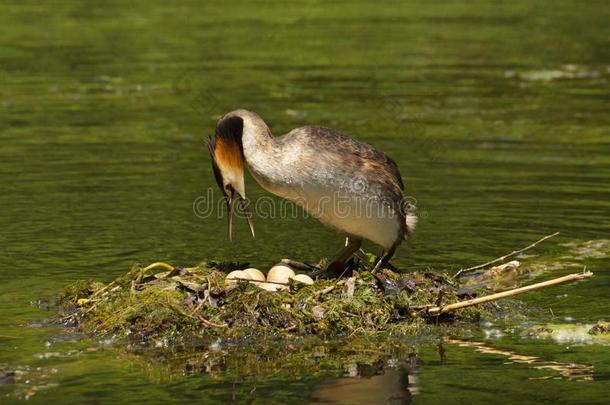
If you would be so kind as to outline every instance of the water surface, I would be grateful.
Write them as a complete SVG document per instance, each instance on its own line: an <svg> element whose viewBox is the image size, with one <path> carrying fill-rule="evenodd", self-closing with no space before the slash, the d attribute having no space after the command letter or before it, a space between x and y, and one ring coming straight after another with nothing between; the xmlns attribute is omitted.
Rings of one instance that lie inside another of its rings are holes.
<svg viewBox="0 0 610 405"><path fill-rule="evenodd" d="M606 403L610 374L608 347L598 343L524 339L517 333L475 333L471 339L494 350L445 341L443 362L436 341L412 342L414 353L385 354L373 371L339 355L316 372L287 366L284 373L243 376L220 366L217 372L181 373L170 367L167 378L154 378L165 370L155 359L125 356L120 350L77 339L38 322L48 316L30 303L51 294L70 281L92 277L109 280L137 262L165 261L186 266L208 258L248 261L263 270L284 256L311 262L332 254L341 244L341 237L309 218L255 218L257 238L251 239L244 221L238 221L233 243L228 242L223 218L195 216L192 203L214 184L203 139L212 132L217 118L240 106L259 112L276 135L306 123L334 127L387 151L399 164L408 194L418 202L420 222L414 239L400 248L393 263L407 269L435 268L453 271L503 254L558 230L562 235L536 250L549 262L564 263L541 276L550 278L586 267L597 274L591 281L552 289L523 298L545 322L551 310L557 322L589 324L608 317L610 180L610 50L609 7L603 2L434 2L291 2L192 2L129 1L25 3L6 1L0 5L0 207L0 365L19 370L24 377L14 384L0 385L0 394L6 402L22 400L104 402L130 400L145 402L166 400L311 402L352 403L392 398L398 402L499 401ZM582 364L586 380L543 366L556 364ZM250 177L245 188L253 200L267 195ZM508 352L538 358L532 364L511 360ZM595 255L585 248L592 243L598 247ZM580 250L561 245L573 241Z"/></svg>

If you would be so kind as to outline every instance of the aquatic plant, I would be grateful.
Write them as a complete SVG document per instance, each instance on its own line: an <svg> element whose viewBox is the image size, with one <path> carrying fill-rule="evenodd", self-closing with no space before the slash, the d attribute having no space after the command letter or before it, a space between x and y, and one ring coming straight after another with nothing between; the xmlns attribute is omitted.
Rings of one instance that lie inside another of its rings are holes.
<svg viewBox="0 0 610 405"><path fill-rule="evenodd" d="M180 268L164 263L154 263L145 267L134 265L130 271L107 284L94 281L76 281L61 293L59 322L69 325L76 325L79 331L100 336L107 335L147 343L169 340L173 342L215 337L232 338L291 335L332 337L341 336L377 336L381 334L417 334L431 324L455 324L475 321L488 312L489 302L561 283L591 277L591 272L576 273L535 284L477 297L483 289L500 289L508 279L514 282L526 273L515 260L492 267L484 268L535 246L547 236L536 243L480 266L475 266L458 273L459 277L431 271L404 273L387 268L377 273L371 272L377 258L365 253L338 277L325 272L318 266L309 266L315 279L313 284L299 282L297 278L287 278L279 290L263 288L272 281L261 282L227 275L243 274L233 270L246 268L245 264L208 261L191 268Z"/></svg>

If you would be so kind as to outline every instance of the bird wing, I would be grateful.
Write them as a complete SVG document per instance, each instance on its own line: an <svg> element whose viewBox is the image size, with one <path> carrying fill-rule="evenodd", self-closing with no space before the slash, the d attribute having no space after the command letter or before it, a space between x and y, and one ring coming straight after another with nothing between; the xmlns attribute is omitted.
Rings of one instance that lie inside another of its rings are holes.
<svg viewBox="0 0 610 405"><path fill-rule="evenodd" d="M309 150L317 155L322 153L327 158L323 161L340 163L334 167L344 171L346 175L356 177L360 175L368 181L374 182L399 200L403 198L404 185L397 164L383 152L366 143L356 140L330 128L318 126L305 126L294 130L278 139L283 144L296 144L307 145ZM317 164L323 160L312 155L312 159Z"/></svg>

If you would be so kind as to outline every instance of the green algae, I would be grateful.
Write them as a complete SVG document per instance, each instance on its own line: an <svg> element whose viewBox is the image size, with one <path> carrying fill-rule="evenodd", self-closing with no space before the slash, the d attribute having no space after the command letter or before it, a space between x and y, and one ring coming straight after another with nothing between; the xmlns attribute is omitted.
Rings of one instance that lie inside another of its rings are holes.
<svg viewBox="0 0 610 405"><path fill-rule="evenodd" d="M610 322L599 321L595 324L569 323L550 323L532 326L524 331L523 334L526 337L536 339L545 339L552 340L561 344L593 344L610 345Z"/></svg>

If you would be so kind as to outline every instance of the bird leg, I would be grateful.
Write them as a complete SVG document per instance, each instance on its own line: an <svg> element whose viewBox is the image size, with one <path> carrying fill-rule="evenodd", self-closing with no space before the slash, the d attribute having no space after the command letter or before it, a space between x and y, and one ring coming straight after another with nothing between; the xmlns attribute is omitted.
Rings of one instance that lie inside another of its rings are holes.
<svg viewBox="0 0 610 405"><path fill-rule="evenodd" d="M281 263L285 264L294 269L300 270L303 271L318 271L322 270L316 265L298 261L287 258L283 258L282 260L281 258Z"/></svg>
<svg viewBox="0 0 610 405"><path fill-rule="evenodd" d="M352 256L361 246L363 241L362 238L351 236L347 236L345 246L338 251L328 263L325 269L323 269L317 266L285 258L281 260L281 262L295 269L303 271L308 271L312 272L312 276L324 272L328 272L333 268L336 272L338 266L344 269L348 261Z"/></svg>
<svg viewBox="0 0 610 405"><path fill-rule="evenodd" d="M351 236L347 236L345 246L338 251L332 259L327 266L327 270L335 263L339 263L343 265L347 262L352 255L361 247L362 243L362 238Z"/></svg>
<svg viewBox="0 0 610 405"><path fill-rule="evenodd" d="M378 270L383 269L384 266L388 264L389 261L393 256L397 247L400 242L399 240L398 242L393 245L387 252L385 252L381 258L376 264L371 273L375 274Z"/></svg>

